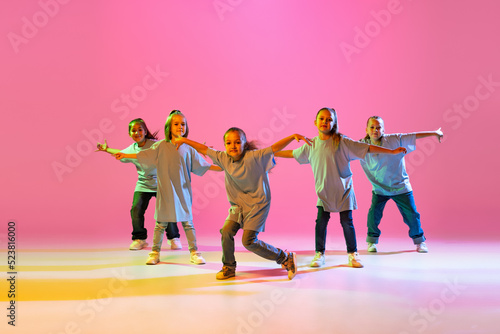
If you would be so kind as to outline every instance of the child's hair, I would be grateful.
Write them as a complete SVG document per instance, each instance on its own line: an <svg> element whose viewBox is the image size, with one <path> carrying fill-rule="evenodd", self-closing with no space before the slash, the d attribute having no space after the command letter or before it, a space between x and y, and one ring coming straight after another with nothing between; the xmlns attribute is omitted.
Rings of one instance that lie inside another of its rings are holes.
<svg viewBox="0 0 500 334"><path fill-rule="evenodd" d="M380 122L381 120L383 123L383 119L379 116L376 115L369 117L367 121L367 125L366 125L368 128L369 121L372 119L376 120ZM365 140L369 140L370 138L370 137L367 133L366 136L364 138Z"/></svg>
<svg viewBox="0 0 500 334"><path fill-rule="evenodd" d="M326 110L333 114L334 118L334 124L330 133L332 135L332 139L335 147L338 147L341 139L342 135L338 130L338 119L337 114L334 108L330 108L324 107L317 112L316 117L317 119L317 117L322 110Z"/></svg>
<svg viewBox="0 0 500 334"><path fill-rule="evenodd" d="M243 151L250 150L255 150L258 148L257 143L256 141L247 141L246 135L244 131L241 129L237 127L232 127L226 131L223 137L224 142L225 142L225 138L228 133L231 132L238 132L240 136L240 140L241 139L245 141L245 144L243 148Z"/></svg>
<svg viewBox="0 0 500 334"><path fill-rule="evenodd" d="M181 111L177 110L172 110L169 115L166 121L165 126L165 141L170 142L171 140L171 124L173 116L178 115L184 117L186 121L186 129L185 133L182 137L188 138L189 128L186 117L184 115Z"/></svg>
<svg viewBox="0 0 500 334"><path fill-rule="evenodd" d="M151 139L158 140L157 133L158 135L158 131L151 133L147 127L147 126L144 120L140 118L137 118L129 122L128 129L129 134L134 124L139 123L143 128L146 132L145 138L147 139Z"/></svg>

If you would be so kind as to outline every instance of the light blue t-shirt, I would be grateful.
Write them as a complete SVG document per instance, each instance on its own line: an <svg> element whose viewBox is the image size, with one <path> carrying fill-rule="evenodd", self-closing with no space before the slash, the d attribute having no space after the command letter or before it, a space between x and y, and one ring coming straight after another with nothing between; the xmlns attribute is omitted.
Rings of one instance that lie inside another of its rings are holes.
<svg viewBox="0 0 500 334"><path fill-rule="evenodd" d="M150 167L145 168L141 165L137 159L121 159L120 162L127 163L133 163L136 167L138 175L138 180L136 184L135 192L157 192L157 175L156 168ZM150 148L156 141L150 139L146 139L145 144L140 148L136 142L120 152L130 154L136 154L141 151Z"/></svg>
<svg viewBox="0 0 500 334"><path fill-rule="evenodd" d="M275 165L274 156L271 146L262 150L246 151L238 161L234 161L226 152L214 150L209 148L206 154L212 159L214 164L222 168L225 173L225 184L228 200L231 205L227 219L240 224L242 229L260 232L265 231L265 224L270 208L271 194L269 182L268 173Z"/></svg>
<svg viewBox="0 0 500 334"><path fill-rule="evenodd" d="M173 143L163 140L155 143L149 149L138 152L137 157L140 164L145 168L150 168L155 167L157 170L157 177L158 183L155 216L155 220L162 223L171 222L192 221L192 203L191 172L197 175L201 176L212 166L200 156L196 150L185 144L180 146L178 151Z"/></svg>
<svg viewBox="0 0 500 334"><path fill-rule="evenodd" d="M400 153L396 155L386 154L369 154L361 161L361 165L365 173L372 185L373 192L380 195L391 196L407 193L412 191L405 165L405 153ZM381 140L380 146L389 149L395 149L399 147L403 147L407 149L408 154L416 149L416 133L409 134L384 134ZM370 143L370 139L362 139L363 142Z"/></svg>
<svg viewBox="0 0 500 334"><path fill-rule="evenodd" d="M349 161L363 159L368 151L369 145L355 141L345 136L341 136L338 148L334 147L333 139L322 140L318 137L314 137L312 146L305 144L300 148L293 150L293 157L301 164L311 164L312 169L315 181L315 187L318 198L317 206L321 206L326 212L339 212L357 209L357 205L353 186L352 173Z"/></svg>

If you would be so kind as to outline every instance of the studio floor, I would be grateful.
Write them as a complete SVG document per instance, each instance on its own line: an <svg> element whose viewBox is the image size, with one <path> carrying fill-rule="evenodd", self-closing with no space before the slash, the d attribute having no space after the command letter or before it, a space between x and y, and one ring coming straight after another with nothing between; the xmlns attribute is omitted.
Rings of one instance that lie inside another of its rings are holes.
<svg viewBox="0 0 500 334"><path fill-rule="evenodd" d="M373 333L396 334L423 333L500 333L500 245L492 242L463 243L444 241L428 242L430 253L418 254L409 240L390 239L380 244L378 253L367 253L365 244L359 245L363 269L347 267L347 255L340 247L327 252L325 267L317 269L308 266L315 252L305 242L297 249L299 272L293 280L288 280L285 270L241 248L237 248L237 277L224 281L217 281L214 276L221 268L221 249L214 244L199 247L208 264L190 265L187 245L181 250L163 250L159 265L146 266L145 261L150 248L134 251L115 245L111 248L19 250L16 284L16 327L8 325L8 318L2 316L1 332L48 334L73 333L216 333L224 334L277 333ZM2 309L5 314L8 304L6 279L2 279Z"/></svg>

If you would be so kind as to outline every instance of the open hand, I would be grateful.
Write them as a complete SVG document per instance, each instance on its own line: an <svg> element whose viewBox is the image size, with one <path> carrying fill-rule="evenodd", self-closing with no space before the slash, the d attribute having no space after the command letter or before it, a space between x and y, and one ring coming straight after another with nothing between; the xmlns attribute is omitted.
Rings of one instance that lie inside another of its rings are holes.
<svg viewBox="0 0 500 334"><path fill-rule="evenodd" d="M306 142L309 146L312 146L312 143L311 139L308 138L299 134L295 134L293 135L295 139L295 141L296 139L299 143L301 139L302 140Z"/></svg>
<svg viewBox="0 0 500 334"><path fill-rule="evenodd" d="M98 143L97 144L97 150L95 150L95 152L104 151L105 153L108 147L107 142L108 141L104 140L104 144Z"/></svg>
<svg viewBox="0 0 500 334"><path fill-rule="evenodd" d="M442 130L441 129L440 127L437 131L436 129L436 136L437 136L440 143L441 143L441 139L442 139L444 135Z"/></svg>

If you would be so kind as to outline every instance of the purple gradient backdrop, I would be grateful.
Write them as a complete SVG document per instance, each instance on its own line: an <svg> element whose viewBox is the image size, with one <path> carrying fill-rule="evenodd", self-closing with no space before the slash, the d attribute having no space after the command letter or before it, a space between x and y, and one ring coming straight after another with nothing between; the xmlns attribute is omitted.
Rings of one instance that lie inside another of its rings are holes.
<svg viewBox="0 0 500 334"><path fill-rule="evenodd" d="M8 219L17 222L20 247L128 243L131 230L129 211L137 174L133 165L119 163L107 154L91 152L97 139L106 138L112 148L124 148L133 143L126 132L129 119L144 117L151 130L162 130L169 110L180 109L187 115L191 138L222 149L222 134L229 126L242 126L250 139L259 139L263 147L294 132L310 136L318 134L313 124L316 111L326 105L338 110L341 132L355 139L363 138L366 119L374 113L385 118L387 133L443 129L447 138L439 146L434 138L419 140L417 151L408 156L411 180L427 238L472 239L498 237L500 229L495 209L499 202L498 149L496 139L500 94L498 1L265 1L69 1L43 0L8 2L0 12L2 48L0 104L4 120L4 154L2 167L1 218L4 236ZM280 160L270 176L273 198L265 239L310 237L312 250L316 200L311 170L291 160ZM201 178L194 176L195 220L200 245L210 238L216 238L229 207L218 174L208 174ZM372 190L357 161L353 163L354 181L359 207L354 216L360 246L366 235L366 217ZM383 237L404 237L408 234L393 203L387 207L382 225ZM335 248L345 248L335 214L329 232L339 242ZM150 205L147 224L152 236L154 202Z"/></svg>

